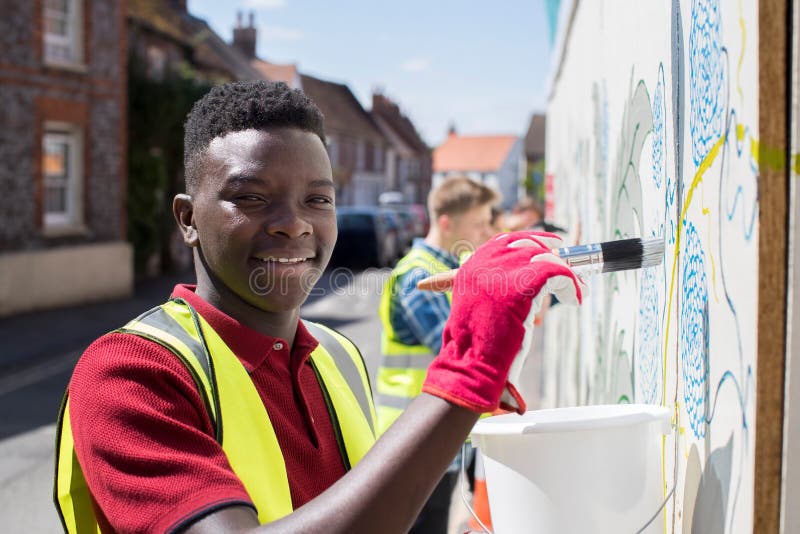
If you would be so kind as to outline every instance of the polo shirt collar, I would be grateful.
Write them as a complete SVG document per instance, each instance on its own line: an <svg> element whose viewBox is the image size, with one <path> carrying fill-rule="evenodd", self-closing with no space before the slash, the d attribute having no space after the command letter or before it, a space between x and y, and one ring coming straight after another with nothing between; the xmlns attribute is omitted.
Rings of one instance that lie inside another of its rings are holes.
<svg viewBox="0 0 800 534"><path fill-rule="evenodd" d="M302 321L298 321L293 347L290 355L287 349L288 345L287 341L280 338L268 336L256 331L224 313L206 301L195 292L196 286L187 284L177 284L173 290L171 298L182 298L193 307L214 330L238 358L248 372L252 372L265 362L267 358L285 358L295 362L291 367L296 368L307 360L311 353L318 345L318 341L308 332Z"/></svg>

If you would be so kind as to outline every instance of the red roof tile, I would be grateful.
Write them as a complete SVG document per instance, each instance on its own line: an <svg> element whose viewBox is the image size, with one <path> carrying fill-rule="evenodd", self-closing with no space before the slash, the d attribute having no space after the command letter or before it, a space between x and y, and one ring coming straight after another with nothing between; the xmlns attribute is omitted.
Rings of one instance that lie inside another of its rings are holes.
<svg viewBox="0 0 800 534"><path fill-rule="evenodd" d="M251 61L251 65L261 73L264 77L270 81L281 81L292 87L296 87L300 80L298 75L298 71L295 64L277 64L256 58Z"/></svg>
<svg viewBox="0 0 800 534"><path fill-rule="evenodd" d="M435 172L460 171L490 172L498 170L507 157L518 137L511 135L479 136L468 136L450 135L446 141L434 150L433 157L433 168Z"/></svg>

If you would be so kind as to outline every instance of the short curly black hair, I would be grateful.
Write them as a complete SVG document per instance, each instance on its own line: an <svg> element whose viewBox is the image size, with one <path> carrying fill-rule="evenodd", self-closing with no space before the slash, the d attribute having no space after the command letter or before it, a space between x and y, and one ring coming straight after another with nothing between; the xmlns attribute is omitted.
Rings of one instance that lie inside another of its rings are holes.
<svg viewBox="0 0 800 534"><path fill-rule="evenodd" d="M187 192L196 189L200 172L200 157L213 139L228 133L250 129L264 129L278 127L293 127L316 134L325 144L324 118L317 106L300 90L291 88L283 82L243 81L216 86L194 104L186 119L184 141L184 161Z"/></svg>

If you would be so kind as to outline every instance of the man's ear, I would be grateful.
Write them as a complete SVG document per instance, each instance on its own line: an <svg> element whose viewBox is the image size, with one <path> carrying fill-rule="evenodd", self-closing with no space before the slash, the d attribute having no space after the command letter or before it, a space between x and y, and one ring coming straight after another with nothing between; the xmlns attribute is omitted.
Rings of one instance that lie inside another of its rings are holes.
<svg viewBox="0 0 800 534"><path fill-rule="evenodd" d="M441 214L437 219L437 224L441 232L445 233L445 232L449 231L452 225L452 220L450 216L446 214Z"/></svg>
<svg viewBox="0 0 800 534"><path fill-rule="evenodd" d="M193 200L191 196L187 194L178 194L174 197L173 204L173 213L183 236L184 243L188 246L193 248L199 246L199 241L197 232L194 221L193 212Z"/></svg>

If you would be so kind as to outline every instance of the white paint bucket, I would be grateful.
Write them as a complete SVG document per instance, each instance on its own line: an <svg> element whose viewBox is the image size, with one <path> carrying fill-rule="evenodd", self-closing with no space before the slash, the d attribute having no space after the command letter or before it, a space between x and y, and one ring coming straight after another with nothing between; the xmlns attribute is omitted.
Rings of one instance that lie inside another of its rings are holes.
<svg viewBox="0 0 800 534"><path fill-rule="evenodd" d="M670 431L670 412L660 406L627 404L575 407L530 411L523 415L510 414L486 418L478 422L471 433L473 441L483 454L490 509L495 534L514 534L529 532L541 534L636 533L655 515L666 496L662 475L662 436ZM663 533L663 519L657 516L643 532L650 534Z"/></svg>

